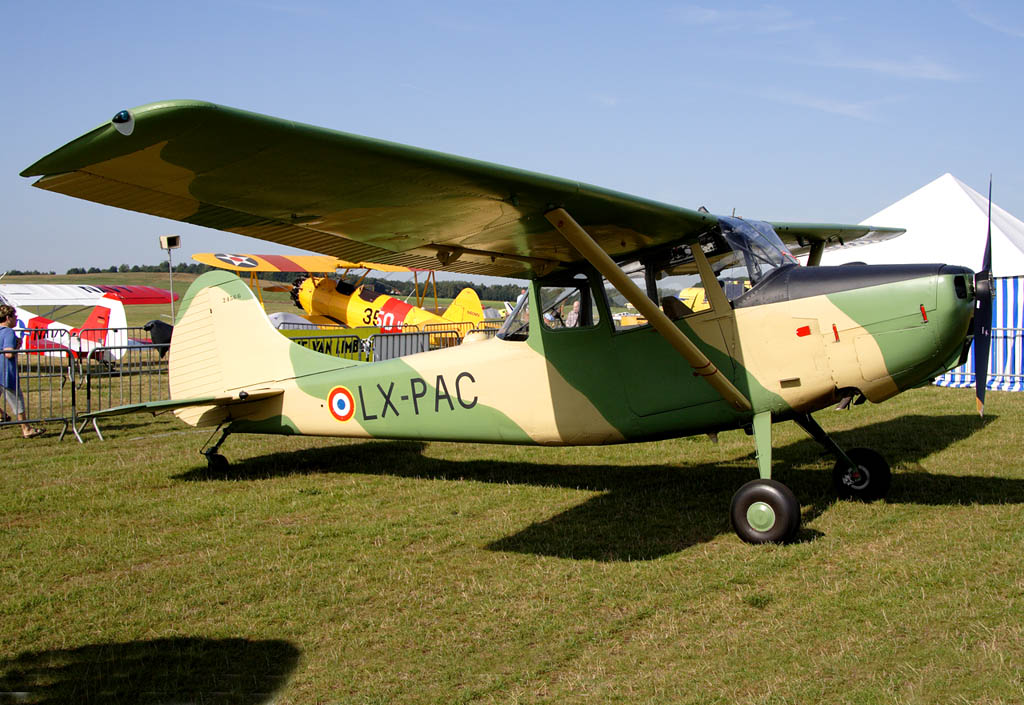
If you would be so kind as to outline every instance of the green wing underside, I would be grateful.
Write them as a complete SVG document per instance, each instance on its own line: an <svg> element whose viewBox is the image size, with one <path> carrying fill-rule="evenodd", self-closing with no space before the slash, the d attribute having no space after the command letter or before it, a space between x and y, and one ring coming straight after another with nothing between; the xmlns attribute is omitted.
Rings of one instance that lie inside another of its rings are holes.
<svg viewBox="0 0 1024 705"><path fill-rule="evenodd" d="M695 239L716 226L715 216L563 179L292 122L202 102L168 101L133 108L130 134L123 134L112 122L104 124L38 161L21 174L41 177L36 186L89 200L245 235L342 258L467 273L532 277L581 261L581 257L542 215L553 208L564 207L613 257L678 239ZM795 244L865 227L788 224L794 234L782 236Z"/></svg>

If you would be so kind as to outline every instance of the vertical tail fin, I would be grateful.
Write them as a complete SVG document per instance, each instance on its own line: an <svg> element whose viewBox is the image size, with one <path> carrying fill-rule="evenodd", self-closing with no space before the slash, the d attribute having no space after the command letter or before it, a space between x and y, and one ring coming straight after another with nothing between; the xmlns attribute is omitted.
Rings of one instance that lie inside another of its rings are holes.
<svg viewBox="0 0 1024 705"><path fill-rule="evenodd" d="M182 299L170 346L168 375L171 398L182 399L221 395L245 389L279 386L280 382L324 369L344 367L360 363L320 354L293 343L275 329L249 288L234 274L224 271L211 271L197 278ZM182 420L193 425L209 425L220 423L228 414L223 408L198 406L180 409L175 412Z"/></svg>
<svg viewBox="0 0 1024 705"><path fill-rule="evenodd" d="M126 316L123 305L119 300L110 294L106 294L92 310L86 320L80 328L72 329L72 334L77 336L82 340L101 345L124 345L127 339L126 329L127 325Z"/></svg>
<svg viewBox="0 0 1024 705"><path fill-rule="evenodd" d="M473 289L467 287L460 292L442 316L447 321L455 323L469 323L478 324L484 320L483 308L478 295Z"/></svg>

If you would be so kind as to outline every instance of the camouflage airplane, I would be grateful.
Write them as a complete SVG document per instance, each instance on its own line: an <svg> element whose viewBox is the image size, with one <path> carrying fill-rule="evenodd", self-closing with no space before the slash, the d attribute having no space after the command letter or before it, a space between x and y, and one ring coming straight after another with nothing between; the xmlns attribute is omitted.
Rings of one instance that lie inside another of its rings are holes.
<svg viewBox="0 0 1024 705"><path fill-rule="evenodd" d="M406 267L365 262L354 263L324 255L255 255L216 253L198 253L191 256L198 262L235 272L248 272L251 277L251 288L260 296L255 280L256 273L261 271L305 273L290 288L292 299L311 323L355 327L368 326L379 327L382 333L394 333L429 326L432 330L451 324L480 325L484 320L483 306L473 288L464 288L443 313L438 314L424 308L428 287L434 285L434 309L438 311L434 270L427 270L422 293L418 281L419 272ZM416 305L411 304L363 282L368 273L374 270L388 272L413 272L415 279ZM325 276L316 276L313 272L332 273L338 269L365 271L355 284Z"/></svg>
<svg viewBox="0 0 1024 705"><path fill-rule="evenodd" d="M99 412L173 409L189 425L223 427L219 440L204 453L213 468L227 463L217 451L230 432L562 445L623 443L739 429L753 433L760 478L741 486L732 499L730 515L739 538L752 543L789 541L800 526L800 506L791 490L771 478L771 424L792 419L837 458L833 479L840 496L873 499L885 495L891 479L887 462L874 450L839 448L810 414L852 394L878 403L956 366L970 341L972 314L990 304L990 265L976 277L968 268L940 265L800 267L786 243L816 266L826 245L842 239L892 237L903 231L850 225L770 223L703 213L553 177L342 133L204 103L172 101L127 110L21 172L43 189L330 254L341 258L530 279L530 285L496 338L371 364L331 358L293 344L274 332L248 287L228 272L209 272L195 281L181 304L169 369L171 400ZM611 315L608 292L633 304L648 324L618 329ZM678 299L679 292L698 283L708 292L709 307L695 313ZM751 290L726 293L719 280L750 280Z"/></svg>

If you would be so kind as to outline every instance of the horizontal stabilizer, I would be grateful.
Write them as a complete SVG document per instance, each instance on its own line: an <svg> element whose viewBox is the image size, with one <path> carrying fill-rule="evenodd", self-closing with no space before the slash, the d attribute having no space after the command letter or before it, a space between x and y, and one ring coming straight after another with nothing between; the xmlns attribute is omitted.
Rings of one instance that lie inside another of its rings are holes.
<svg viewBox="0 0 1024 705"><path fill-rule="evenodd" d="M184 399L176 399L148 402L118 406L98 411L81 414L79 418L88 419L123 415L133 413L145 412L155 414L160 412L195 406L226 406L257 401L283 394L283 389L265 389L244 390L231 394L217 395Z"/></svg>

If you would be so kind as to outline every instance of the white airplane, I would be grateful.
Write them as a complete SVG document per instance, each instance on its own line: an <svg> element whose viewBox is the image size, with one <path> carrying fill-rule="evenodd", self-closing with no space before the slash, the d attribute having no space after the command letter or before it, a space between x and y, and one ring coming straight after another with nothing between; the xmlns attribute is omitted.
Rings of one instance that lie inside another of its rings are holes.
<svg viewBox="0 0 1024 705"><path fill-rule="evenodd" d="M128 346L149 343L129 337L124 305L156 304L167 303L178 297L169 291L153 287L133 285L127 286L58 284L0 284L0 302L15 307L17 322L15 329L22 342L22 348L51 356L64 356L69 350L73 357L97 359L109 362L120 360ZM82 326L74 327L23 307L27 306L48 307L47 313L50 317L59 309L69 306L92 309Z"/></svg>

